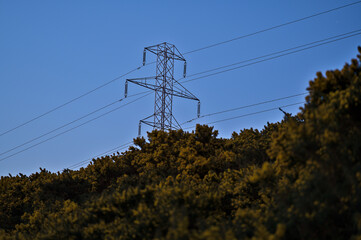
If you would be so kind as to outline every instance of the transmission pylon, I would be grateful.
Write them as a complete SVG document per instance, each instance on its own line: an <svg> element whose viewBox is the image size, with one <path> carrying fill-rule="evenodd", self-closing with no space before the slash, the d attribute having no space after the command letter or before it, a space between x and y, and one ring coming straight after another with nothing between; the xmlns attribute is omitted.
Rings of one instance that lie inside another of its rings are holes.
<svg viewBox="0 0 361 240"><path fill-rule="evenodd" d="M146 63L146 55L148 51L156 55L156 76L131 79L127 79L125 83L125 97L127 97L128 91L128 82L130 82L155 91L154 113L151 115L139 121L139 137L141 134L141 124L143 123L150 126L154 129L163 130L161 131L170 130L181 129L181 127L173 115L172 111L173 109L173 96L194 100L198 101L198 106L197 115L200 116L200 100L191 93L176 80L174 78L174 66L175 60L184 62L183 78L186 78L186 69L187 65L186 60L174 45L166 42L160 44L144 48L143 57L143 67Z"/></svg>

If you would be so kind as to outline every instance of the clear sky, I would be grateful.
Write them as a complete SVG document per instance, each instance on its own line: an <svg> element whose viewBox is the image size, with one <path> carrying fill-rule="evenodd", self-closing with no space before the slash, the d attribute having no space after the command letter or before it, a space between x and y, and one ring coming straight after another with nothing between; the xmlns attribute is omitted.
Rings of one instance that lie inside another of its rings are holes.
<svg viewBox="0 0 361 240"><path fill-rule="evenodd" d="M0 132L4 132L107 82L141 65L143 48L163 42L174 43L181 52L186 52L304 17L356 1L319 0L291 1L282 0L272 1L209 1L106 1L82 0L76 1L0 0L0 107L1 111ZM357 55L357 46L361 44L361 35L269 61L184 84L202 103L202 115L213 112L305 92L309 81L315 77L316 72L339 68ZM139 120L153 114L153 94L119 110L21 153L0 161L0 175L35 172L41 167L54 171L58 171L129 141L137 135ZM361 3L343 9L270 31L190 54L184 55L188 63L188 74L191 74L278 51L352 31L361 28ZM54 112L0 137L0 153L6 151L123 97L125 78L122 78ZM230 137L232 132L251 127L260 129L268 122L280 121L284 115L279 111L272 111L220 123L214 125L222 137ZM200 124L302 101L304 96L201 119ZM196 117L196 102L175 98L174 115L180 123ZM121 105L120 103L31 143L2 155L0 159L19 151ZM151 76L155 75L155 65L149 65L131 74L127 78ZM145 91L141 87L130 85L129 94ZM176 77L182 77L182 65L176 65ZM298 111L299 105L284 109L294 114ZM149 54L149 61L156 60ZM151 129L145 127L143 132Z"/></svg>

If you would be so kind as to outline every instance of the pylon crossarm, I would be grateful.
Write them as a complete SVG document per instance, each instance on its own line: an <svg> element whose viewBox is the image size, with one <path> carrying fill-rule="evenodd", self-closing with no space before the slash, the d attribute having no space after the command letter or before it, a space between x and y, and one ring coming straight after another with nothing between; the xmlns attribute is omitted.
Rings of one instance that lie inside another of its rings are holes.
<svg viewBox="0 0 361 240"><path fill-rule="evenodd" d="M201 101L189 91L181 84L176 80L174 78L175 85L174 83L174 87L178 89L180 88L183 93L184 91L184 95L190 96L186 98L199 101Z"/></svg>
<svg viewBox="0 0 361 240"><path fill-rule="evenodd" d="M153 127L154 127L153 122L148 121L140 120L140 122L150 126Z"/></svg>
<svg viewBox="0 0 361 240"><path fill-rule="evenodd" d="M155 122L149 121L140 120L140 123L142 123L155 128L156 129L161 129L160 127L162 126L155 124L153 123ZM166 124L165 123L164 128L168 130L169 129L178 129L176 128L175 127L168 124Z"/></svg>
<svg viewBox="0 0 361 240"><path fill-rule="evenodd" d="M150 118L154 116L154 114L151 115L139 121L145 121Z"/></svg>
<svg viewBox="0 0 361 240"><path fill-rule="evenodd" d="M160 44L144 48L146 50L154 54L159 55L157 54L167 53L171 52L171 56L167 56L175 60L186 61L185 59L178 49L172 44L167 43L163 43L163 44ZM159 49L159 45L164 45L166 47L166 51L162 50ZM170 48L173 48L177 51L172 51L174 50Z"/></svg>
<svg viewBox="0 0 361 240"><path fill-rule="evenodd" d="M153 80L157 77L155 76L151 76L153 77L144 77L140 78L126 79L126 81L129 81L134 83L138 82L142 82L147 83L147 81L152 80Z"/></svg>
<svg viewBox="0 0 361 240"><path fill-rule="evenodd" d="M177 85L173 85L175 86L173 87L178 89L172 89L167 87L159 86L154 83L150 83L149 79L150 80L154 80L157 78L155 77L147 77L145 78L127 79L127 81L146 88L156 91L165 91L166 94L171 94L171 95L183 98L200 101L199 100L198 98L197 98L181 85L177 82L178 83L180 87L177 87Z"/></svg>
<svg viewBox="0 0 361 240"><path fill-rule="evenodd" d="M172 95L175 96L188 99L193 100L199 101L200 100L193 95L187 94L187 92L180 91L174 90L173 91Z"/></svg>
<svg viewBox="0 0 361 240"><path fill-rule="evenodd" d="M174 54L178 57L177 61L178 60L186 61L186 60L181 53L177 48L177 47L173 45L178 54Z"/></svg>
<svg viewBox="0 0 361 240"><path fill-rule="evenodd" d="M154 127L154 124L152 122L146 121L148 119L154 116L154 114L151 115L139 121L138 135L140 138L141 134L141 124L143 123L152 127Z"/></svg>
<svg viewBox="0 0 361 240"><path fill-rule="evenodd" d="M143 87L147 88L151 90L155 90L155 86L157 85L153 84L148 83L152 80L155 80L156 77L146 77L142 78L137 78L131 79L127 79L126 82L130 82Z"/></svg>

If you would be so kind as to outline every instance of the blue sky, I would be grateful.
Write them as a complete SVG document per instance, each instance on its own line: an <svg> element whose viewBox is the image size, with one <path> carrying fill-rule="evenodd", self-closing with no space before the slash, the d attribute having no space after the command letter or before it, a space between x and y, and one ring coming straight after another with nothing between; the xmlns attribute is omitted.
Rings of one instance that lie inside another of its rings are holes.
<svg viewBox="0 0 361 240"><path fill-rule="evenodd" d="M166 41L176 45L182 53L307 16L353 2L329 0L315 1L176 1L78 1L0 0L0 106L1 110L0 133L8 130L141 65L143 48ZM357 55L357 46L361 44L361 35L258 64L183 84L202 101L202 114L210 113L249 104L305 92L309 81L315 77L316 72L340 68ZM0 175L35 172L41 167L54 171L58 171L129 141L137 135L139 120L153 114L154 95L150 95L115 112L7 159L0 161ZM184 55L188 63L188 74L195 73L319 40L361 28L361 3L340 10L270 31L190 54ZM0 149L1 153L123 97L125 77L103 88L21 128L0 137ZM223 122L214 125L222 137L230 137L232 132L251 127L261 129L266 123L280 121L283 116L279 110ZM302 96L277 102L202 119L198 122L203 123L303 101ZM180 99L174 99L174 115L180 123L196 117L196 102ZM155 65L149 65L131 74L127 78L151 76L155 75ZM0 156L0 159L41 141L41 139ZM130 84L129 94L137 93L145 90ZM176 65L175 74L179 79L182 75L182 65ZM299 105L284 109L289 112L297 113ZM149 62L155 59L149 54ZM46 137L55 136L59 131ZM151 130L145 127L142 132Z"/></svg>

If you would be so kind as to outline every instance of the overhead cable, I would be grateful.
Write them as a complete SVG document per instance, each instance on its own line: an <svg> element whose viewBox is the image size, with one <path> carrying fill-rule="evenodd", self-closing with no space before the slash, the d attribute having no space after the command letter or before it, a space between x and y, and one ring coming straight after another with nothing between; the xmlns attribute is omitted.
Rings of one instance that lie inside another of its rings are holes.
<svg viewBox="0 0 361 240"><path fill-rule="evenodd" d="M85 160L68 167L68 169L74 169L87 163L91 160L96 158L110 153L116 150L123 149L128 147L134 142L129 142L125 144L124 144L112 149L95 156L93 158ZM206 123L207 125L225 121L232 120L238 118L254 115L270 111L277 110L279 109L279 107L274 107L276 108L272 108L256 112L251 113L229 118L223 119L217 121ZM298 105L303 103L305 102L297 102L299 103L295 103L282 106L280 108L285 108L291 106ZM209 116L221 113L221 112L217 112L215 113L204 115L205 116ZM294 96L298 96L303 95L306 93L301 93L303 94L291 95ZM196 127L194 126L190 127L184 128L182 129L188 129ZM229 111L234 110L232 109L223 111L222 112ZM283 98L279 98L282 99L286 99L287 97ZM181 125L187 123L189 122L186 122ZM257 105L258 104L253 104L253 105ZM251 106L253 106L252 105L248 105ZM248 106L243 106L246 107Z"/></svg>
<svg viewBox="0 0 361 240"><path fill-rule="evenodd" d="M65 131L59 133L51 137L39 142L24 149L19 151L0 159L0 161L2 161L18 154L28 150L37 146L50 140L60 136L64 134L80 127L93 121L111 113L117 110L143 98L149 95L150 94L146 94L132 101L113 109L100 115L85 122L81 124L71 128Z"/></svg>
<svg viewBox="0 0 361 240"><path fill-rule="evenodd" d="M124 99L120 99L95 110L83 116L72 121L54 129L39 136L25 142L10 149L4 152L0 153L0 157L1 156L9 152L19 148L30 143L48 135L70 125L83 119L104 109L109 107L113 105L122 101Z"/></svg>
<svg viewBox="0 0 361 240"><path fill-rule="evenodd" d="M352 3L344 5L314 14L301 18L291 21L260 30L249 34L244 35L234 38L220 42L203 47L196 49L183 53L183 55L184 55L196 52L210 48L221 45L231 42L241 39L256 35L262 33L279 28L292 24L306 20L312 18L322 15L339 10L348 7L361 3L361 1L357 1Z"/></svg>
<svg viewBox="0 0 361 240"><path fill-rule="evenodd" d="M361 29L356 30L352 31L346 33L327 38L309 43L301 45L287 49L275 52L260 56L245 60L230 64L224 66L218 67L189 75L185 78L181 78L177 80L181 83L185 83L212 76L237 69L247 67L256 64L275 59L292 54L314 48L318 47L338 41L353 37L361 34ZM179 81L183 79L188 79L189 77L206 73L236 65L246 62L251 62L251 63L239 66L210 74L187 80ZM138 95L151 92L152 91L144 91L131 95L132 96ZM305 48L290 52L286 52L288 51L300 48L306 46L310 46ZM276 56L264 59L263 58L270 56L276 55ZM261 59L260 61L253 62L251 61ZM275 55L283 52L284 54ZM349 35L354 32L356 34ZM318 42L320 44L313 45ZM339 38L343 35L344 37Z"/></svg>
<svg viewBox="0 0 361 240"><path fill-rule="evenodd" d="M30 123L53 112L57 110L86 96L102 88L119 79L127 75L140 69L143 66L140 66L128 72L109 81L89 91L62 104L54 108L27 121L17 126L5 131L1 133L0 132L0 137L13 131Z"/></svg>
<svg viewBox="0 0 361 240"><path fill-rule="evenodd" d="M225 121L227 121L244 117L258 114L275 110L279 110L279 108L284 108L305 103L304 101L302 102L300 102L286 105L278 107L268 109L256 112L245 114L233 117L223 119L211 122L205 123L203 124L208 125L213 124ZM184 128L182 129L188 129L196 127L194 126L190 127Z"/></svg>
<svg viewBox="0 0 361 240"><path fill-rule="evenodd" d="M328 44L338 41L357 36L361 34L361 32L357 32L359 33L352 34L347 36L324 42L314 45L296 50L289 52L281 54L271 57L267 58L257 61L246 64L228 69L217 72L191 79L183 81L181 82L184 83L189 82L208 77L220 74L226 72L250 66L256 64L268 61L282 57L292 54L300 52L317 47ZM208 70L206 71L210 71L212 70ZM361 31L361 30L357 30L360 31Z"/></svg>
<svg viewBox="0 0 361 240"><path fill-rule="evenodd" d="M356 30L352 31L349 32L334 36L319 40L304 44L294 47L279 51L260 56L245 60L244 60L230 64L203 71L188 75L187 77L190 77L206 73L233 66L248 62L249 62L267 57L278 54L286 52L300 48L308 46L327 41L328 40L333 40L333 39L349 35L353 33L356 33L361 31L361 29Z"/></svg>
<svg viewBox="0 0 361 240"><path fill-rule="evenodd" d="M0 156L19 148L30 143L46 136L61 129L70 125L83 119L100 111L111 106L120 102L124 100L124 98L121 99L116 101L115 101L97 109L83 116L65 124L54 129L41 135L27 141L10 149L5 151L5 152L0 153ZM130 98L141 94L144 94L144 92L143 93L139 93L130 95L126 98Z"/></svg>
<svg viewBox="0 0 361 240"><path fill-rule="evenodd" d="M183 55L189 54L210 48L241 39L245 38L265 32L285 26L312 18L345 8L351 6L361 3L361 1L357 1L352 3L344 5L331 9L321 12L308 16L298 19L281 24L277 25L261 30L234 38L213 44L183 53ZM95 91L100 89L121 78L139 69L143 66L141 66L132 70L101 85L89 91L58 106L50 110L31 119L23 123L5 131L0 133L0 137L15 130L28 124L57 110L77 100L86 96ZM152 64L156 62L152 62L145 64L148 65Z"/></svg>
<svg viewBox="0 0 361 240"><path fill-rule="evenodd" d="M126 148L132 144L133 143L132 141L127 143L126 143L116 147L104 152L93 157L82 161L72 165L67 168L68 169L73 169L83 165L87 163L93 159L100 157L118 150L118 151L122 149Z"/></svg>
<svg viewBox="0 0 361 240"><path fill-rule="evenodd" d="M257 103L246 105L234 108L216 112L203 115L202 115L198 118L194 118L185 122L180 125L183 125L192 122L198 119L211 116L225 113L233 111L247 108L265 104L278 101L295 97L300 96L307 94L307 92L303 93L288 96L274 99L269 100Z"/></svg>

